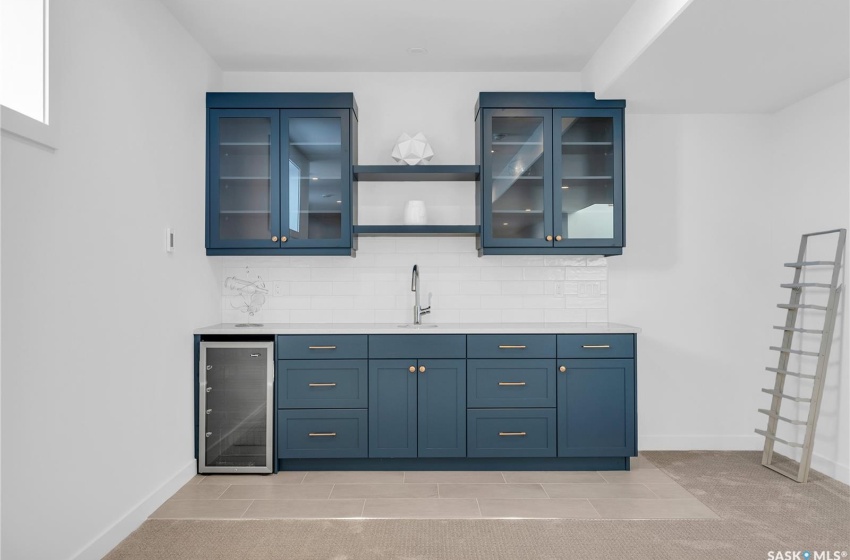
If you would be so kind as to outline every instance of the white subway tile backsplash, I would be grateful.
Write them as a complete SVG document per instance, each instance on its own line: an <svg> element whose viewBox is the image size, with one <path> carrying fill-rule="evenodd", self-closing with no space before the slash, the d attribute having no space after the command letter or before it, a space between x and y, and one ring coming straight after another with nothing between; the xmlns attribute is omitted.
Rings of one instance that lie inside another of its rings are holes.
<svg viewBox="0 0 850 560"><path fill-rule="evenodd" d="M540 322L544 322L545 315L543 309L504 309L501 313L502 322L507 323Z"/></svg>
<svg viewBox="0 0 850 560"><path fill-rule="evenodd" d="M523 271L522 268L515 267L507 268L499 266L500 267L486 268L481 268L482 279L499 281L516 280L522 280Z"/></svg>
<svg viewBox="0 0 850 560"><path fill-rule="evenodd" d="M523 269L523 278L526 280L565 280L565 271L564 267L527 267Z"/></svg>
<svg viewBox="0 0 850 560"><path fill-rule="evenodd" d="M608 322L608 312L607 307L603 309L587 309L587 322Z"/></svg>
<svg viewBox="0 0 850 560"><path fill-rule="evenodd" d="M573 268L565 268L565 280L607 280L607 267L603 267L587 267L583 268L579 267Z"/></svg>
<svg viewBox="0 0 850 560"><path fill-rule="evenodd" d="M493 295L497 295L501 294L501 283L497 281L487 280L483 280L481 281L461 281L459 285L459 292L463 294Z"/></svg>
<svg viewBox="0 0 850 560"><path fill-rule="evenodd" d="M588 310L584 309L546 309L544 312L544 321L548 323L555 322L577 322L582 323L587 322L587 314Z"/></svg>
<svg viewBox="0 0 850 560"><path fill-rule="evenodd" d="M403 309L394 309L390 310L374 310L374 319L376 323L390 323L403 324L411 321L412 315L412 311Z"/></svg>
<svg viewBox="0 0 850 560"><path fill-rule="evenodd" d="M520 309L524 307L523 296L519 295L503 295L497 299L489 300L485 299L485 303L491 300L494 304L493 307L500 309ZM490 305L486 306L490 308Z"/></svg>
<svg viewBox="0 0 850 560"><path fill-rule="evenodd" d="M291 323L333 323L333 312L330 310L314 310L294 310L290 311Z"/></svg>
<svg viewBox="0 0 850 560"><path fill-rule="evenodd" d="M361 310L338 309L333 311L332 322L335 323L374 323L374 311L365 309Z"/></svg>
<svg viewBox="0 0 850 560"><path fill-rule="evenodd" d="M290 290L291 295L306 295L310 296L315 295L332 295L333 291L333 284L329 281L312 281L310 282L292 282Z"/></svg>
<svg viewBox="0 0 850 560"><path fill-rule="evenodd" d="M443 296L434 294L432 304L434 308L451 309L477 309L481 308L481 297L473 295ZM421 304L425 307L425 301Z"/></svg>
<svg viewBox="0 0 850 560"><path fill-rule="evenodd" d="M460 310L459 315L460 318L459 323L497 323L501 322L501 309L470 309Z"/></svg>
<svg viewBox="0 0 850 560"><path fill-rule="evenodd" d="M245 304L252 296L224 287L222 301L223 322L364 323L407 323L411 321L414 295L410 290L412 264L419 264L422 306L433 305L433 311L423 321L444 324L463 322L603 322L607 320L607 259L593 256L478 256L474 238L447 238L365 237L360 239L358 257L225 257L222 261L222 281L231 276L252 281L261 280L268 291L265 302L253 316L246 312Z"/></svg>
<svg viewBox="0 0 850 560"><path fill-rule="evenodd" d="M565 304L566 298L562 296L536 295L529 295L521 297L523 307L533 309L565 308Z"/></svg>
<svg viewBox="0 0 850 560"><path fill-rule="evenodd" d="M451 309L445 309L443 310L432 310L432 313L422 319L423 323L452 324L460 323L460 314L465 310ZM408 314L408 322L412 320L412 309Z"/></svg>
<svg viewBox="0 0 850 560"><path fill-rule="evenodd" d="M310 301L311 309L329 309L333 310L340 309L345 309L350 310L355 308L355 298L352 296L333 296L323 295L321 296L311 296Z"/></svg>
<svg viewBox="0 0 850 560"><path fill-rule="evenodd" d="M544 266L544 256L530 255L506 255L502 257L502 266L509 267L518 267Z"/></svg>
<svg viewBox="0 0 850 560"><path fill-rule="evenodd" d="M560 266L564 267L569 266L586 266L587 261L587 257L577 256L554 255L552 256L544 256L544 266Z"/></svg>
<svg viewBox="0 0 850 560"><path fill-rule="evenodd" d="M545 290L545 285L543 281L506 281L502 283L502 293L506 295L511 295L540 294L544 294Z"/></svg>

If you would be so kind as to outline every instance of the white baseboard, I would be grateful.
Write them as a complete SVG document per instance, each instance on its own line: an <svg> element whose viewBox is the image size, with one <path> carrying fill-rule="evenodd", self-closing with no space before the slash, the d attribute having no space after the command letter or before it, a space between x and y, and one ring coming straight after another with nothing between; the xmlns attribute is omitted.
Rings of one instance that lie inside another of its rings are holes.
<svg viewBox="0 0 850 560"><path fill-rule="evenodd" d="M639 435L639 451L666 450L719 450L738 451L742 450L759 451L763 449L764 438L756 434L751 435L733 436L724 435L710 436L661 436ZM850 469L847 465L843 465L834 460L813 453L811 468L845 484L850 484ZM800 454L788 454L787 456L796 459Z"/></svg>
<svg viewBox="0 0 850 560"><path fill-rule="evenodd" d="M763 437L754 434L740 436L718 435L681 436L677 435L638 435L639 450L758 450L763 448Z"/></svg>
<svg viewBox="0 0 850 560"><path fill-rule="evenodd" d="M75 560L98 560L102 558L143 523L148 517L152 513L195 475L197 471L196 461L194 459L162 485L141 501L121 518L82 548L77 554L71 557Z"/></svg>

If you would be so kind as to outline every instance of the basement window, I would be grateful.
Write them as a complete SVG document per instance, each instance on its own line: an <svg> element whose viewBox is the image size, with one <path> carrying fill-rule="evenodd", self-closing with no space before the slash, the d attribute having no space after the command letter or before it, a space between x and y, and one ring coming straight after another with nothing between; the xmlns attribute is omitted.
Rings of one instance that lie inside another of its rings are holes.
<svg viewBox="0 0 850 560"><path fill-rule="evenodd" d="M0 0L0 98L2 109L0 123L4 132L51 147L47 130L49 121L48 86L48 26L49 0Z"/></svg>

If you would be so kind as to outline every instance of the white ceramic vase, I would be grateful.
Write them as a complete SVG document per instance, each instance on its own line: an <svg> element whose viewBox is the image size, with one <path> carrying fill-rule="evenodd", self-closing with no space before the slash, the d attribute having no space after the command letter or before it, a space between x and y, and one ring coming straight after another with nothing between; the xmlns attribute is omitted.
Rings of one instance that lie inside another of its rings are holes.
<svg viewBox="0 0 850 560"><path fill-rule="evenodd" d="M418 200L411 200L406 203L404 211L404 225L426 225L427 221L427 214L424 201Z"/></svg>

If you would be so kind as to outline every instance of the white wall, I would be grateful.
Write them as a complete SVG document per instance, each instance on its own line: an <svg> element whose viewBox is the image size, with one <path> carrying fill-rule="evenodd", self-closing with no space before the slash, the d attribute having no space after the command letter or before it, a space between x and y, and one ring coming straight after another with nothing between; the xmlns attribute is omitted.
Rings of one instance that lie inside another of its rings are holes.
<svg viewBox="0 0 850 560"><path fill-rule="evenodd" d="M7 558L100 558L194 472L192 433L192 328L219 320L219 263L204 256L204 91L217 88L220 71L159 2L143 0L87 0L51 4L51 125L56 127L57 152L50 153L4 134L2 141L2 492L2 557ZM177 247L173 255L164 252L164 227L175 227Z"/></svg>
<svg viewBox="0 0 850 560"><path fill-rule="evenodd" d="M627 245L623 256L609 261L609 314L612 319L641 326L638 355L639 431L642 449L751 449L759 440L754 433L755 400L764 381L762 373L771 333L763 317L772 304L766 287L769 269L765 190L770 182L768 166L770 151L767 116L681 115L627 115Z"/></svg>
<svg viewBox="0 0 850 560"><path fill-rule="evenodd" d="M769 256L773 263L789 262L795 258L800 234L837 228L847 228L850 213L850 83L846 80L781 110L772 116L770 126L773 148L769 167L772 171L766 208L771 218ZM845 292L837 321L814 448L812 467L850 483L850 366L847 317L848 296ZM777 287L780 282L791 282L794 270L771 267L771 298L777 301L787 301L788 291ZM811 239L809 257L833 261L836 236ZM804 309L799 320L807 328L821 329L824 312ZM804 271L804 280L810 282L829 282L830 268L809 268ZM790 364L795 371L814 373L816 359L795 357ZM819 336L795 336L795 347L816 352ZM806 298L805 303L825 304L824 292L815 290ZM774 324L784 324L784 312L776 310L769 314ZM806 414L809 406L800 404L798 414ZM801 382L800 390L809 390L811 382ZM776 331L771 342L775 345L781 339ZM794 435L794 441L802 441L802 433ZM795 379L789 379L789 386L796 387Z"/></svg>
<svg viewBox="0 0 850 560"><path fill-rule="evenodd" d="M759 389L773 386L773 376L763 368L776 365L777 355L767 347L780 344L782 334L770 327L784 323L785 313L775 307L790 295L778 285L792 280L793 271L781 265L795 259L801 233L848 226L848 86L846 81L772 115L627 115L627 246L622 257L609 259L609 319L642 326L639 342L639 428L643 449L761 449L764 439L752 432L766 424L766 418L755 410L769 407L771 398ZM848 482L848 402L847 329L843 325L844 312L839 318L812 467ZM803 320L812 329L823 315L806 314ZM814 364L797 361L804 372L814 373ZM790 456L793 450L777 446L777 451ZM796 412L786 404L784 412Z"/></svg>

